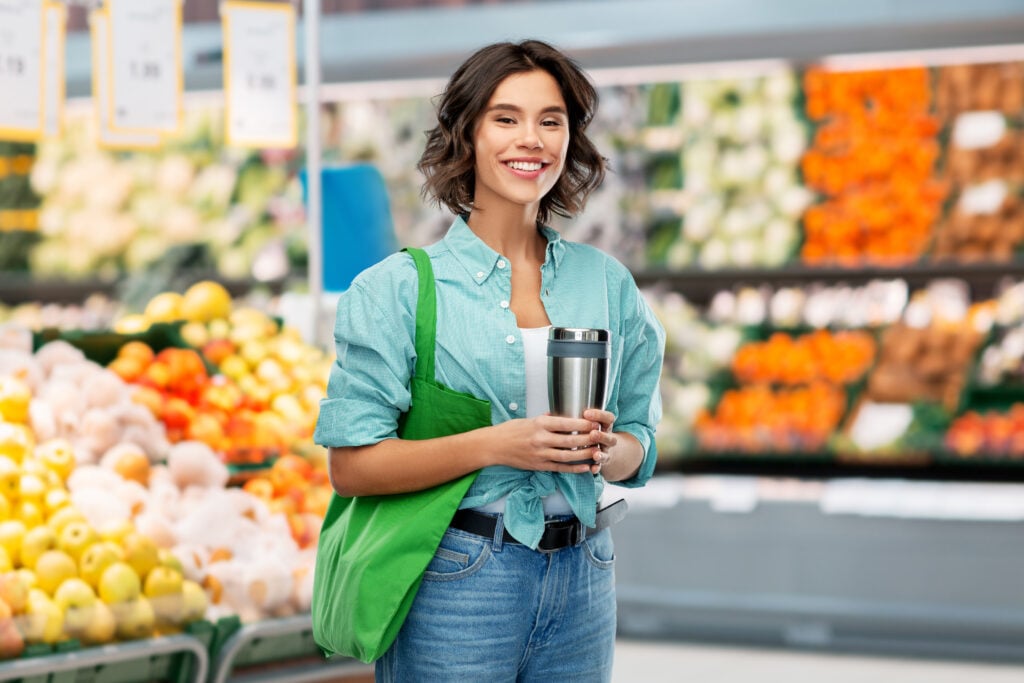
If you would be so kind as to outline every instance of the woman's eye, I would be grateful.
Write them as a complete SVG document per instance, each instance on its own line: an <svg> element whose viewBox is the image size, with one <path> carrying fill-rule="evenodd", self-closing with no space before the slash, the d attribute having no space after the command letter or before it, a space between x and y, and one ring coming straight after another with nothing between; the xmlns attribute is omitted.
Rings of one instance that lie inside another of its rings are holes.
<svg viewBox="0 0 1024 683"><path fill-rule="evenodd" d="M542 125L546 126L555 127L562 126L563 122L559 120L547 120L542 122Z"/></svg>
<svg viewBox="0 0 1024 683"><path fill-rule="evenodd" d="M512 117L503 116L496 118L497 122L505 124L513 124L516 122Z"/></svg>

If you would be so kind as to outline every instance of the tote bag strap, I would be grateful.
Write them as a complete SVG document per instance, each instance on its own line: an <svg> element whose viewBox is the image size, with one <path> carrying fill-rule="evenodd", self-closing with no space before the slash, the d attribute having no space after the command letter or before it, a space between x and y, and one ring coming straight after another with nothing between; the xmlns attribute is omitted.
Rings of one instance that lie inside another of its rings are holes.
<svg viewBox="0 0 1024 683"><path fill-rule="evenodd" d="M411 255L415 263L419 277L415 337L416 364L414 373L416 377L433 384L435 370L436 307L436 296L434 275L429 257L423 249L410 247L402 250Z"/></svg>

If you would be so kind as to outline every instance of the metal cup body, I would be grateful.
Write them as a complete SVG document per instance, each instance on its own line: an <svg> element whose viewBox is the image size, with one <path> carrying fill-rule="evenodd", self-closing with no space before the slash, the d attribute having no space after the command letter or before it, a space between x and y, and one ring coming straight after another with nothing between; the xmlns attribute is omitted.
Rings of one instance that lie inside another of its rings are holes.
<svg viewBox="0 0 1024 683"><path fill-rule="evenodd" d="M608 391L608 375L610 355L610 335L608 330L587 328L567 328L553 327L550 332L548 346L548 381L549 407L552 414L570 417L581 417L587 408L604 409Z"/></svg>

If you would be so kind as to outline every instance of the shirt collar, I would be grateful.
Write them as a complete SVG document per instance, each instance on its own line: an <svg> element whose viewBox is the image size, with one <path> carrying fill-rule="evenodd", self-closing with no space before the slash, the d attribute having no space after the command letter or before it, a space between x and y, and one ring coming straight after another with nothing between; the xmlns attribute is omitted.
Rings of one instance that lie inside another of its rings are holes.
<svg viewBox="0 0 1024 683"><path fill-rule="evenodd" d="M457 260L477 284L481 284L487 280L496 268L498 261L503 259L502 255L492 249L473 232L466 222L464 216L457 216L443 239L446 245ZM550 227L541 225L540 230L547 240L545 263L552 262L556 270L560 264L566 247L559 233Z"/></svg>

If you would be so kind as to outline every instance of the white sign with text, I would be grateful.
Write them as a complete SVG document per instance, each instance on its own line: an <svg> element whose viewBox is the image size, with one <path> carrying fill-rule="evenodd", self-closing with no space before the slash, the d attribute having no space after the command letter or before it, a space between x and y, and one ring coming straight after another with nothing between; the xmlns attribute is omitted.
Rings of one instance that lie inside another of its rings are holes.
<svg viewBox="0 0 1024 683"><path fill-rule="evenodd" d="M0 94L0 138L15 140L36 140L42 136L43 122L43 64L45 39L43 5L40 0L0 0Z"/></svg>
<svg viewBox="0 0 1024 683"><path fill-rule="evenodd" d="M114 131L172 133L179 131L182 120L183 79L181 37L181 0L106 0L106 10L110 23L108 37L110 86L109 101L111 126Z"/></svg>
<svg viewBox="0 0 1024 683"><path fill-rule="evenodd" d="M63 123L63 111L65 96L65 47L67 11L65 5L51 2L45 4L45 65L44 132L47 137L56 137L61 134Z"/></svg>
<svg viewBox="0 0 1024 683"><path fill-rule="evenodd" d="M297 143L297 116L295 26L295 12L291 5L227 1L221 9L225 51L224 64L226 105L225 112L228 145L264 148L293 148Z"/></svg>

